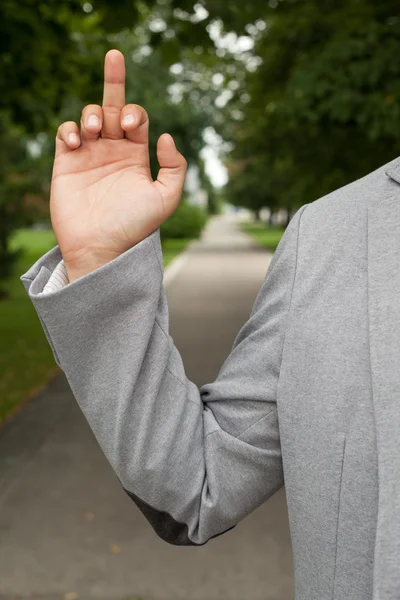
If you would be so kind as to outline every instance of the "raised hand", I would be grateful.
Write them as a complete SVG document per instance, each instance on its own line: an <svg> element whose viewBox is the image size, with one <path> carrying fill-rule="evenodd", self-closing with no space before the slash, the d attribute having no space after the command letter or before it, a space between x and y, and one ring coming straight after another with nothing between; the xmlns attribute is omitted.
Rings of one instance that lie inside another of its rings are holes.
<svg viewBox="0 0 400 600"><path fill-rule="evenodd" d="M161 135L157 143L157 155L160 166L157 180L153 181L150 170L148 142L149 119L145 109L135 104L125 104L125 67L123 54L116 50L111 50L105 56L103 106L89 105L82 110L80 130L75 122L65 122L58 129L51 187L50 210L53 229L65 263L70 281L82 276L115 258L142 240L159 227L173 212L179 204L183 188L187 164L185 159L177 150L170 134Z"/></svg>

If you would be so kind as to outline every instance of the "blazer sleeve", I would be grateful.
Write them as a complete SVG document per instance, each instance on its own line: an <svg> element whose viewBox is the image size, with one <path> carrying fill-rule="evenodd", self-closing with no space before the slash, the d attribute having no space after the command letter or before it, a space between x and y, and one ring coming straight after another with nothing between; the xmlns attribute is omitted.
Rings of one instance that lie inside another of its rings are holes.
<svg viewBox="0 0 400 600"><path fill-rule="evenodd" d="M298 229L303 208L294 215L274 255L248 321L237 335L232 350L215 381L199 388L186 378L183 362L168 331L168 308L163 286L162 255L158 230L111 262L53 292L41 294L52 272L62 258L58 245L36 262L21 278L41 321L57 362L66 375L71 388L99 443L125 490L143 513L160 537L169 543L181 545L200 545L231 528L265 501L283 485L283 476L276 402L281 359L296 269Z"/></svg>

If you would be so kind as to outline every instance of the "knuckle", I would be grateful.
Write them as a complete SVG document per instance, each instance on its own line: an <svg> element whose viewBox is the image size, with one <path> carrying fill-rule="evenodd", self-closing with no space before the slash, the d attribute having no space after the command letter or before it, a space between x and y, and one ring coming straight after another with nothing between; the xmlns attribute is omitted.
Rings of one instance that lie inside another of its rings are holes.
<svg viewBox="0 0 400 600"><path fill-rule="evenodd" d="M57 135L61 135L66 132L67 129L70 128L71 124L73 124L73 122L68 121L59 125L58 129L57 130Z"/></svg>
<svg viewBox="0 0 400 600"><path fill-rule="evenodd" d="M120 114L120 110L117 106L108 104L109 105L103 105L102 109L105 115L106 114L114 115L118 115Z"/></svg>
<svg viewBox="0 0 400 600"><path fill-rule="evenodd" d="M93 104L89 104L84 107L82 111L82 114L86 114L88 112L94 112L98 113L101 111L101 107L99 105Z"/></svg>
<svg viewBox="0 0 400 600"><path fill-rule="evenodd" d="M135 104L131 104L126 106L129 107L131 111L132 110L139 113L140 117L139 120L141 124L142 124L146 123L149 119L148 113L147 113L146 109L141 106L142 105Z"/></svg>

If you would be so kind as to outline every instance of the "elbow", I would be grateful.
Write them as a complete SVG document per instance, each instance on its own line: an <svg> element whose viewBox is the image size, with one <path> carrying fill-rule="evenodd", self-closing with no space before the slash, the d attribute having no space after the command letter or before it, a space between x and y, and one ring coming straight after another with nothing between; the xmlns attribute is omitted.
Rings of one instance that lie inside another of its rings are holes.
<svg viewBox="0 0 400 600"><path fill-rule="evenodd" d="M148 521L158 536L166 542L172 545L185 546L193 546L204 545L205 542L200 544L195 542L190 539L189 534L188 525L177 521L167 512L158 510L142 500L133 493L124 488L126 493L137 506Z"/></svg>
<svg viewBox="0 0 400 600"><path fill-rule="evenodd" d="M139 509L145 517L159 537L164 541L171 545L178 546L203 546L212 539L234 528L234 526L224 531L210 537L204 540L192 540L189 534L189 528L187 524L179 522L171 515L165 511L161 511L153 507L125 488L123 488L126 493Z"/></svg>

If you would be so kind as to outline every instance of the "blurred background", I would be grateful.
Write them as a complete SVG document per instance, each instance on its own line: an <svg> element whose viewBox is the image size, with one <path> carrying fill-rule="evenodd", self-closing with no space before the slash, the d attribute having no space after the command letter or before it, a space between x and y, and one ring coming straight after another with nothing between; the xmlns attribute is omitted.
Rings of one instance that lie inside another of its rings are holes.
<svg viewBox="0 0 400 600"><path fill-rule="evenodd" d="M272 254L296 209L394 159L400 152L400 10L399 0L229 0L90 0L0 0L0 514L0 597L121 598L236 598L278 600L293 597L290 539L283 491L231 533L198 550L167 548L122 495L75 405L63 374L57 367L35 312L19 278L36 260L56 244L50 223L48 204L55 132L63 120L78 120L85 103L101 103L104 53L116 47L127 57L127 101L144 105L150 117L150 148L153 177L157 177L155 142L163 132L170 132L190 165L181 206L161 228L165 265L176 259L167 274L172 333L187 365L188 376L200 385L215 377L240 326L246 320Z"/></svg>

